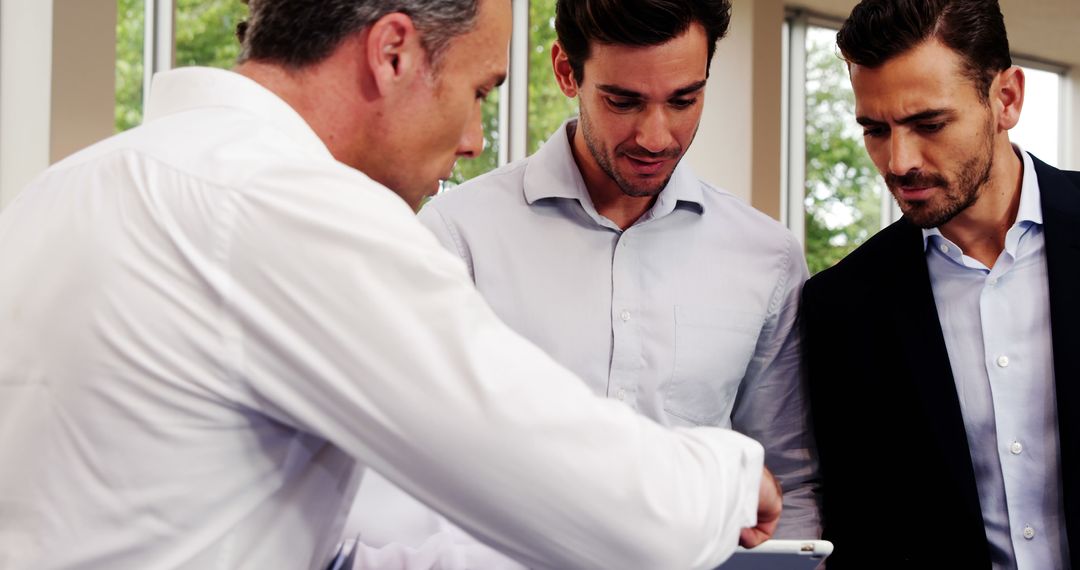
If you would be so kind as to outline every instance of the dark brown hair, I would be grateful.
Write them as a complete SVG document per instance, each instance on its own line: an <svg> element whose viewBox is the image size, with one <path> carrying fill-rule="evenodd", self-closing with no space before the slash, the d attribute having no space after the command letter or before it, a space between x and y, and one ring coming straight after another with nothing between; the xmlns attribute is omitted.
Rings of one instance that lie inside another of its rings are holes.
<svg viewBox="0 0 1080 570"><path fill-rule="evenodd" d="M731 5L729 0L557 0L556 7L555 26L558 40L566 54L576 79L580 83L584 78L584 64L590 55L590 47L593 42L616 45L643 46L660 45L682 34L696 21L705 28L708 46L708 60L710 64L718 41L725 35L729 26Z"/></svg>
<svg viewBox="0 0 1080 570"><path fill-rule="evenodd" d="M848 63L874 68L930 39L935 39L962 56L965 75L973 81L981 99L985 102L989 100L989 90L995 74L1012 66L1004 20L997 0L864 0L855 7L837 35L837 44Z"/></svg>

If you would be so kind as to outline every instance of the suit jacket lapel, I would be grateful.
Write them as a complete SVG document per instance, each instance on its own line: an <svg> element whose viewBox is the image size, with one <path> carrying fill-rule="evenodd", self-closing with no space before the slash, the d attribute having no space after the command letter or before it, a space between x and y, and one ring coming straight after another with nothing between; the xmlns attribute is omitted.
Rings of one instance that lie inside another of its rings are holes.
<svg viewBox="0 0 1080 570"><path fill-rule="evenodd" d="M897 248L890 262L895 264L890 275L894 285L891 299L895 300L893 317L900 335L902 353L908 367L912 372L911 380L937 437L935 438L948 468L947 475L957 490L962 493L968 511L967 520L977 521L982 528L983 520L966 433L954 380L933 294L920 229L904 220L897 222L898 236L894 243Z"/></svg>
<svg viewBox="0 0 1080 570"><path fill-rule="evenodd" d="M1048 274L1054 367L1058 412L1066 528L1070 535L1070 549L1073 568L1080 568L1080 486L1067 484L1080 480L1080 360L1076 353L1080 348L1080 176L1071 181L1061 172L1034 158L1035 168L1039 183L1043 214Z"/></svg>

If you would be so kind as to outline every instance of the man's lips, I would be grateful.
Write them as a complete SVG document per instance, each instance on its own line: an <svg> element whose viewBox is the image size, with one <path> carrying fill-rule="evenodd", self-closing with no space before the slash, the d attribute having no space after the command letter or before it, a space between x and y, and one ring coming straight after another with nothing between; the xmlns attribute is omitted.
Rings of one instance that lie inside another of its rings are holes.
<svg viewBox="0 0 1080 570"><path fill-rule="evenodd" d="M933 193L938 186L900 186L898 190L901 198L908 201L920 201L928 199Z"/></svg>
<svg viewBox="0 0 1080 570"><path fill-rule="evenodd" d="M661 158L637 158L630 155L624 155L634 171L640 175L652 175L661 171L669 159Z"/></svg>

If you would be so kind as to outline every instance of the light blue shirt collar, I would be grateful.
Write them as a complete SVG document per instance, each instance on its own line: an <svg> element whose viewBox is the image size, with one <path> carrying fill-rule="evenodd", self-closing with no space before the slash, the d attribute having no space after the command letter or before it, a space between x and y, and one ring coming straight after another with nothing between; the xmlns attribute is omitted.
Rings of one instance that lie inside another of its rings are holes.
<svg viewBox="0 0 1080 570"><path fill-rule="evenodd" d="M541 147L528 161L524 175L523 190L526 202L531 205L540 200L551 198L561 198L577 200L592 218L600 219L573 156L570 141L570 127L577 127L577 118L566 121ZM656 219L671 213L680 203L690 205L690 209L700 214L704 212L704 200L703 189L698 179L685 162L680 161L667 184L648 213L641 220Z"/></svg>
<svg viewBox="0 0 1080 570"><path fill-rule="evenodd" d="M1031 156L1018 145L1013 144L1014 151L1021 157L1023 165L1020 200L1016 219L1012 227L1033 225L1042 225L1043 221L1041 205L1040 189ZM946 240L937 227L922 230L924 252L929 245L930 238L935 235L938 240ZM1016 236L1019 232L1008 232L1007 243L1012 236ZM1005 249L1014 250L1010 246Z"/></svg>

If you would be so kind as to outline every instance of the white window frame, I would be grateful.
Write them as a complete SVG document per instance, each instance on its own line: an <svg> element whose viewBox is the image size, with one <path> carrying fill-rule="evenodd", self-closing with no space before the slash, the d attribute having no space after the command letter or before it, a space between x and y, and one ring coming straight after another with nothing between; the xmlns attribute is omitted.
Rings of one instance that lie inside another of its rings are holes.
<svg viewBox="0 0 1080 570"><path fill-rule="evenodd" d="M145 104L149 99L152 77L157 73L170 70L174 67L175 43L175 0L144 0L144 38L143 71L143 95L142 99L145 111Z"/></svg>
<svg viewBox="0 0 1080 570"><path fill-rule="evenodd" d="M1057 151L1056 163L1060 165L1064 164L1066 160L1068 139L1067 134L1067 128L1070 123L1068 115L1069 114L1068 99L1069 94L1067 77L1070 68L1064 65L1024 55L1012 54L1012 64L1016 66L1052 73L1058 76L1058 106Z"/></svg>

